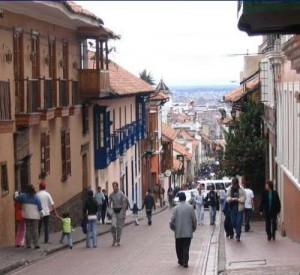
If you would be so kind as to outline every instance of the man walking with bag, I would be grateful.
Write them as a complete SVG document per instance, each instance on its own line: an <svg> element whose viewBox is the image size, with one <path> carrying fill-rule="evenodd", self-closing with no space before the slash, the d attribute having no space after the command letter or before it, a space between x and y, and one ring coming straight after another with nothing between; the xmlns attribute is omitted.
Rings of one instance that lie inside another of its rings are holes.
<svg viewBox="0 0 300 275"><path fill-rule="evenodd" d="M113 237L113 241L112 246L116 246L114 245L120 246L120 241L122 230L126 216L127 203L127 199L123 192L119 191L119 186L117 182L113 182L112 184L113 188L113 192L110 194L109 199L109 206L113 209L112 216L111 232Z"/></svg>

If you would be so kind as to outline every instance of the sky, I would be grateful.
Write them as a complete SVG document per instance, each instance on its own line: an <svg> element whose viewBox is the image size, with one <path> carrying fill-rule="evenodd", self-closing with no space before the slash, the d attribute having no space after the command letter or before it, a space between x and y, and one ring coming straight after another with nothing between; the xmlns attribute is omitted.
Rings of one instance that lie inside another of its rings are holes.
<svg viewBox="0 0 300 275"><path fill-rule="evenodd" d="M237 26L237 1L74 1L100 18L104 21L104 26L112 30L117 34L122 36L120 40L110 42L108 46L114 46L117 51L110 53L110 58L128 71L137 76L145 69L151 73L156 83L162 78L168 86L220 85L232 84L240 82L240 73L243 69L244 55L229 56L235 54L257 53L262 40L261 36L249 36L244 32L240 31Z"/></svg>

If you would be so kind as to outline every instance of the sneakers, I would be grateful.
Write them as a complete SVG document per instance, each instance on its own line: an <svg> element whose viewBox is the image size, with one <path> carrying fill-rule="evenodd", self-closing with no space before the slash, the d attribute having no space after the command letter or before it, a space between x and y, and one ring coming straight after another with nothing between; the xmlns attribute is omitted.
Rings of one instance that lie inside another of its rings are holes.
<svg viewBox="0 0 300 275"><path fill-rule="evenodd" d="M114 240L112 244L113 248L116 244L116 241Z"/></svg>
<svg viewBox="0 0 300 275"><path fill-rule="evenodd" d="M120 242L117 242L117 246L120 246Z"/></svg>

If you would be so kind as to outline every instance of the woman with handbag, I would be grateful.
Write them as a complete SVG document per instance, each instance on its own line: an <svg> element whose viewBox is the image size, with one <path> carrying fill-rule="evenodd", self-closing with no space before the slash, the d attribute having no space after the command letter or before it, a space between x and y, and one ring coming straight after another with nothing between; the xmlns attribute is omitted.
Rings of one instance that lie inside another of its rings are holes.
<svg viewBox="0 0 300 275"><path fill-rule="evenodd" d="M88 217L87 218L87 227L86 242L86 246L87 248L91 247L90 244L91 238L93 243L93 247L96 248L97 246L97 217L98 205L96 200L93 196L93 192L90 188L87 193L88 197L83 210L83 215Z"/></svg>

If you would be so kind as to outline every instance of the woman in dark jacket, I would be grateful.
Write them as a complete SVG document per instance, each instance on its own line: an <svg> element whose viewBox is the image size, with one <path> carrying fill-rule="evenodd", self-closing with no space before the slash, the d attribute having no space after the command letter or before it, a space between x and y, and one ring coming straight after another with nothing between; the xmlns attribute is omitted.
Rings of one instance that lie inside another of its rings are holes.
<svg viewBox="0 0 300 275"><path fill-rule="evenodd" d="M97 223L97 217L98 205L96 200L93 196L93 192L90 188L87 193L88 196L84 206L83 213L84 216L87 216L88 221L87 224L86 244L86 248L90 247L90 242L92 236L93 246L93 247L97 247L97 227L96 229Z"/></svg>
<svg viewBox="0 0 300 275"><path fill-rule="evenodd" d="M268 239L268 241L271 241L271 237L274 241L275 239L275 235L277 228L277 216L280 212L281 208L281 205L279 197L277 191L273 190L273 182L271 181L267 181L265 187L265 191L263 192L260 207L260 215L264 214L265 218L266 225L265 226Z"/></svg>

